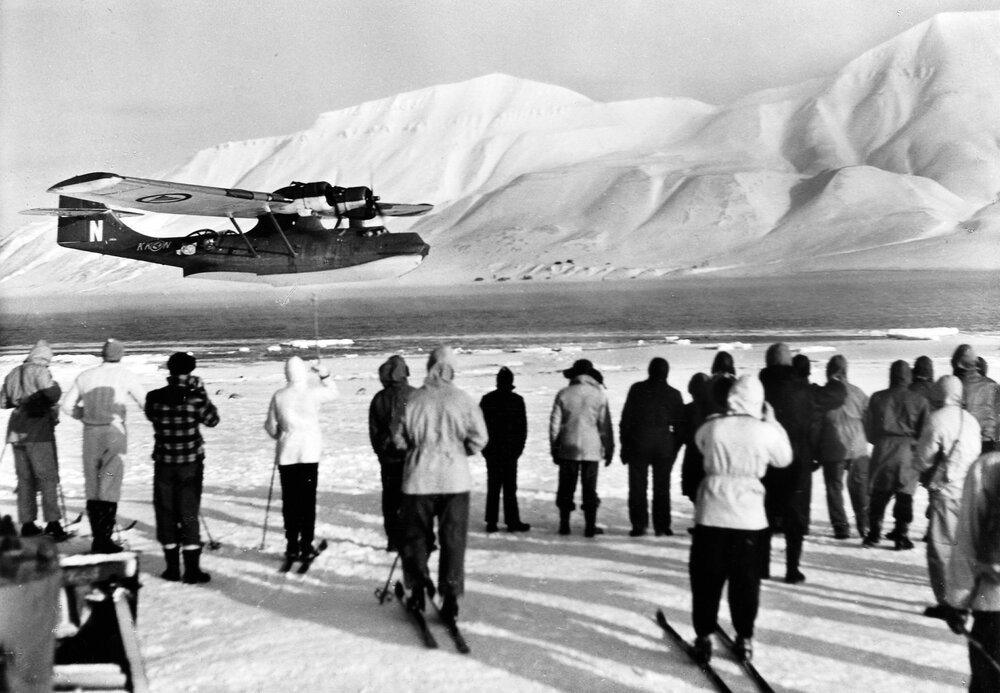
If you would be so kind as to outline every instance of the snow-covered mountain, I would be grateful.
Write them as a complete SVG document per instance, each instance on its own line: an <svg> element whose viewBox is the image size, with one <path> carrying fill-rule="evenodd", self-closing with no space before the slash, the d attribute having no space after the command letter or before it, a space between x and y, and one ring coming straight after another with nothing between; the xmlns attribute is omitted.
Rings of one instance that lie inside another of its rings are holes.
<svg viewBox="0 0 1000 693"><path fill-rule="evenodd" d="M435 211L415 221L395 220L390 229L418 231L433 247L424 265L398 281L406 283L460 283L482 279L652 277L691 272L776 273L826 269L1000 269L1000 12L941 14L856 58L831 77L757 93L721 107L672 97L600 104L564 88L496 74L456 84L441 85L320 115L312 128L287 136L229 143L201 151L172 171L122 173L210 185L269 191L295 180L326 180L346 185L373 183L377 194L390 201L435 203ZM204 280L182 280L178 270L66 250L54 245L53 220L32 223L0 241L0 292L77 291L99 286L135 291L174 280L178 288L206 286ZM177 234L190 220L166 217L134 224L149 235Z"/></svg>

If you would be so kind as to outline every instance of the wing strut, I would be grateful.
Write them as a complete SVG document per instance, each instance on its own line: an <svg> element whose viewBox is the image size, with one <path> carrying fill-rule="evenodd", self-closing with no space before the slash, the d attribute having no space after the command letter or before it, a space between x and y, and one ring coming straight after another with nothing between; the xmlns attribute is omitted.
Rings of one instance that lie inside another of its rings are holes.
<svg viewBox="0 0 1000 693"><path fill-rule="evenodd" d="M238 224L233 216L228 216L231 222L240 236L242 237L248 246L252 254L255 258L259 257L259 256L255 249Z"/></svg>
<svg viewBox="0 0 1000 693"><path fill-rule="evenodd" d="M292 257L297 257L297 254L292 246L269 208L267 210L267 215L288 249Z"/></svg>

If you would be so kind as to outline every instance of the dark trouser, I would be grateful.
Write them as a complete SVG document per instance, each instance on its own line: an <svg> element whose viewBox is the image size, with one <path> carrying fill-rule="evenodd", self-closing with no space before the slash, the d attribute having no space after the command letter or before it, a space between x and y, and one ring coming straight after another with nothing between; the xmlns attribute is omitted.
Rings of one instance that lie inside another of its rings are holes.
<svg viewBox="0 0 1000 693"><path fill-rule="evenodd" d="M996 441L990 440L983 440L981 444L981 454L985 454L989 452L997 451L999 446Z"/></svg>
<svg viewBox="0 0 1000 693"><path fill-rule="evenodd" d="M563 512L567 513L575 509L574 496L576 491L577 477L581 478L582 502L581 506L584 512L595 512L601 503L597 493L597 483L599 467L599 461L581 461L560 459L556 462L559 466L558 487L556 497L556 505Z"/></svg>
<svg viewBox="0 0 1000 693"><path fill-rule="evenodd" d="M406 582L412 589L431 582L428 566L429 555L434 543L434 517L438 518L438 540L440 547L438 590L443 597L460 597L464 592L464 565L468 528L470 493L466 492L454 494L414 495L403 494L399 516L399 533L401 540L401 555Z"/></svg>
<svg viewBox="0 0 1000 693"><path fill-rule="evenodd" d="M629 489L628 498L629 518L633 529L644 530L649 526L649 514L647 496L649 469L652 468L653 487L652 516L654 531L661 532L671 529L671 519L670 477L674 459L670 458L656 457L635 457L628 460Z"/></svg>
<svg viewBox="0 0 1000 693"><path fill-rule="evenodd" d="M161 462L154 462L153 501L157 530L157 540L164 545L201 546L199 520L204 466L202 462L196 462L177 464Z"/></svg>
<svg viewBox="0 0 1000 693"><path fill-rule="evenodd" d="M278 465L282 490L282 511L288 553L304 552L311 549L315 531L316 495L318 476L318 463L300 463L300 464Z"/></svg>
<svg viewBox="0 0 1000 693"><path fill-rule="evenodd" d="M517 499L517 480L518 458L500 457L498 458L486 458L487 472L487 493L485 513L485 520L488 525L496 525L498 520L501 490L503 495L504 519L505 523L509 528L521 524Z"/></svg>
<svg viewBox="0 0 1000 693"><path fill-rule="evenodd" d="M913 500L912 495L901 492L876 490L871 493L869 516L869 534L875 538L880 538L882 523L885 511L890 501L895 497L895 502L893 510L893 517L896 523L896 527L904 536L913 518Z"/></svg>
<svg viewBox="0 0 1000 693"><path fill-rule="evenodd" d="M1000 612L973 611L973 624L970 634L972 638L979 642L995 661L1000 661ZM1000 690L1000 673L979 650L970 643L969 648L969 655L971 674L969 693L995 693Z"/></svg>
<svg viewBox="0 0 1000 693"><path fill-rule="evenodd" d="M58 497L59 473L54 440L12 444L17 484L18 519L21 524L32 523L37 519L37 495L41 492L43 517L46 523L60 520L61 516Z"/></svg>
<svg viewBox="0 0 1000 693"><path fill-rule="evenodd" d="M867 489L869 457L858 458L835 461L826 461L822 463L827 505L830 521L836 533L840 534L849 532L850 523L845 510L843 497L845 472L847 472L847 488L859 533L863 536L867 533L869 506L869 495Z"/></svg>
<svg viewBox="0 0 1000 693"><path fill-rule="evenodd" d="M689 565L689 571L693 603L693 623L696 635L702 637L710 635L716 628L723 585L728 581L728 597L731 619L737 636L748 638L753 637L755 621L759 607L762 543L767 530L742 530L698 525L694 528Z"/></svg>
<svg viewBox="0 0 1000 693"><path fill-rule="evenodd" d="M398 547L399 541L396 534L397 530L399 509L402 497L402 486L404 465L402 460L380 459L380 469L382 489L381 506L383 517L384 530L389 542L389 549L393 550Z"/></svg>

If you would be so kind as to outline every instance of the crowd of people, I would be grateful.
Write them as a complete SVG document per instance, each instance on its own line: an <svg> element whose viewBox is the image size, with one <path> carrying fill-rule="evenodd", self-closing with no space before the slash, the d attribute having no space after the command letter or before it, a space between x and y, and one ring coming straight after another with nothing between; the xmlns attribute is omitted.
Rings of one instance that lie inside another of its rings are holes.
<svg viewBox="0 0 1000 693"><path fill-rule="evenodd" d="M853 536L844 500L845 485L861 547L873 547L888 539L896 550L912 550L913 496L921 486L928 492L927 566L935 603L925 611L963 633L968 613L974 614L971 691L1000 690L996 664L1000 647L1000 386L987 376L986 362L965 344L953 353L951 373L935 380L930 358L892 362L886 389L868 395L848 380L848 360L838 353L827 362L825 384L812 383L809 358L778 342L768 349L761 372L737 376L731 354L718 352L709 374L697 373L688 384L689 402L668 382L670 363L659 357L650 360L647 378L630 386L619 420L618 452L628 471L628 514L632 537L672 535L670 479L682 449L681 492L695 504L689 565L696 655L709 661L722 591L726 587L739 656L750 660L762 579L771 578L772 538L785 537L785 583L798 584L807 579L800 569L805 535L809 535L812 473L822 470L829 518L836 540ZM211 579L201 568L200 506L205 454L201 426L218 426L219 416L195 370L195 357L179 351L167 359L167 386L145 393L134 374L122 365L123 343L110 339L102 346L102 364L82 372L64 394L48 370L53 351L43 340L4 378L0 407L12 408L6 441L13 449L17 479L17 509L22 535L67 539L54 432L60 413L81 421L86 510L92 532L92 552L120 552L113 538L127 449L126 402L132 399L152 422L156 532L165 557L164 579L195 584ZM400 554L410 607L420 610L439 593L444 617L456 619L464 585L472 480L469 458L482 453L487 465L486 533L498 532L501 502L507 531L528 532L517 502L517 466L528 436L525 400L514 392L514 373L504 366L496 375L496 389L477 400L456 385L455 353L443 346L431 352L422 387L409 385L409 368L402 356L392 356L378 369L382 386L368 407L370 442L380 468L386 549ZM263 428L276 440L275 467L280 476L287 560L309 560L315 556L316 493L322 448L321 406L338 395L327 368L292 357L284 364L288 384L273 394ZM568 382L555 396L549 416L549 449L558 470L556 495L560 535L569 535L579 481L585 538L603 533L597 523L599 467L614 462L616 438L603 376L590 360L580 359L562 373ZM438 580L432 580L428 559L439 550ZM894 527L883 535L883 523L891 503ZM37 525L39 494L44 528Z"/></svg>

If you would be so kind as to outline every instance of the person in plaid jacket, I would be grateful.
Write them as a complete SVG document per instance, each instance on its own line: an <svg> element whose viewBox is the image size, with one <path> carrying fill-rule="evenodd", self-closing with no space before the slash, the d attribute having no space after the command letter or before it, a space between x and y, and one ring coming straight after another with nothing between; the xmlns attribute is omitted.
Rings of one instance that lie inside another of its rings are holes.
<svg viewBox="0 0 1000 693"><path fill-rule="evenodd" d="M144 412L154 427L154 446L152 456L154 461L153 498L157 529L157 539L162 544L166 563L166 571L160 576L169 581L181 581L180 558L183 549L184 568L183 583L207 583L211 577L200 569L201 541L199 523L204 464L204 444L199 425L214 427L220 422L216 408L210 400L199 377L192 375L197 360L189 354L177 351L168 360L168 386L147 393Z"/></svg>

